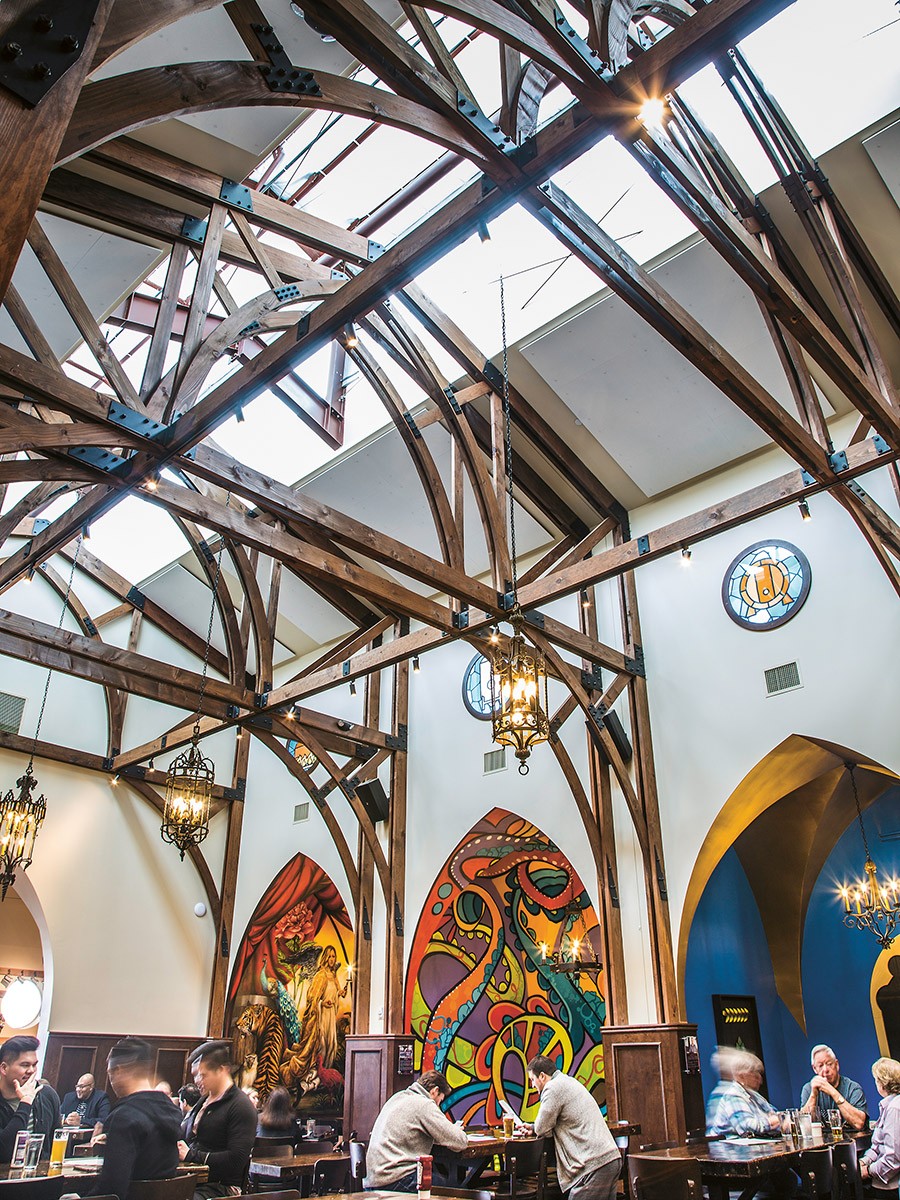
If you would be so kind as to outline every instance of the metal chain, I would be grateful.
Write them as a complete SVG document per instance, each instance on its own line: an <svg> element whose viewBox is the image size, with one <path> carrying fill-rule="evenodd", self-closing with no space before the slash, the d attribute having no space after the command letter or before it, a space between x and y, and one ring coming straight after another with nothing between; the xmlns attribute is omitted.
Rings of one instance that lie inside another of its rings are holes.
<svg viewBox="0 0 900 1200"><path fill-rule="evenodd" d="M219 548L216 561L216 568L212 588L212 596L206 638L201 680L195 722L193 729L194 738L198 740L200 733L200 723L207 682L208 669L213 625L217 602L221 573L221 564L225 541L224 534L221 534ZM229 509L232 496L230 490L227 495L225 509Z"/></svg>
<svg viewBox="0 0 900 1200"><path fill-rule="evenodd" d="M855 776L855 769L857 764L849 762L845 762L845 766L849 773L860 828L867 862L871 862L871 856L868 844L861 811L859 798Z"/></svg>
<svg viewBox="0 0 900 1200"><path fill-rule="evenodd" d="M509 519L513 606L515 611L518 607L517 551L513 483L513 459L511 437L511 420L505 291L505 280L502 271L499 278L500 292L502 350L502 404L504 419L505 447L505 465L509 506Z"/></svg>
<svg viewBox="0 0 900 1200"><path fill-rule="evenodd" d="M37 722L32 742L30 757L25 772L26 776L33 774L33 763L36 752L53 672L50 667L46 678ZM79 535L76 544L75 554L73 556L66 589L64 595L57 630L61 630L68 607L77 563L83 540L83 535Z"/></svg>

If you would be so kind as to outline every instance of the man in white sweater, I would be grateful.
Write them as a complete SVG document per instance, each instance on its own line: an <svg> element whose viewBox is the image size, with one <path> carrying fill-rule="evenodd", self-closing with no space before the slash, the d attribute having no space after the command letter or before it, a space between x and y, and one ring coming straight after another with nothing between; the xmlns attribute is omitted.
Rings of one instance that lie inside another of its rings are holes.
<svg viewBox="0 0 900 1200"><path fill-rule="evenodd" d="M542 1054L529 1061L527 1068L531 1085L540 1095L540 1108L534 1124L534 1133L538 1136L554 1136L558 1179L569 1200L613 1200L621 1167L620 1155L597 1103L582 1083L558 1070L554 1062Z"/></svg>
<svg viewBox="0 0 900 1200"><path fill-rule="evenodd" d="M421 1075L418 1081L388 1100L375 1121L367 1151L367 1173L363 1186L368 1190L381 1189L408 1192L417 1191L417 1157L430 1154L435 1144L458 1150L466 1149L468 1143L464 1129L448 1120L439 1106L452 1089L441 1072L429 1071Z"/></svg>

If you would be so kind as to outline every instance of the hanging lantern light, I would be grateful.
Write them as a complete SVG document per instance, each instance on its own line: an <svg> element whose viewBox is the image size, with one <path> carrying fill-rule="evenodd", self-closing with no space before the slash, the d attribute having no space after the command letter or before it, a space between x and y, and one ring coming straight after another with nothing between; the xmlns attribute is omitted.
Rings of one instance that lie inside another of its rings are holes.
<svg viewBox="0 0 900 1200"><path fill-rule="evenodd" d="M10 788L0 801L0 902L5 900L9 887L14 883L17 871L24 871L31 865L36 839L46 815L46 799L42 793L36 801L32 794L38 785L33 768L52 675L52 667L47 673L29 759L24 772L16 781L17 793ZM70 597L77 563L83 539L79 536L73 557L56 631L62 628Z"/></svg>
<svg viewBox="0 0 900 1200"><path fill-rule="evenodd" d="M211 760L203 756L199 748L199 722L195 727L190 747L173 760L167 771L165 807L160 834L163 841L175 845L179 850L182 861L188 848L203 841L208 834L210 801L215 780L214 766Z"/></svg>
<svg viewBox="0 0 900 1200"><path fill-rule="evenodd" d="M9 886L14 882L18 870L26 870L31 864L36 838L46 815L46 800L42 794L36 801L32 795L37 783L30 760L24 774L17 779L18 795L11 788L0 801L0 900L5 900Z"/></svg>
<svg viewBox="0 0 900 1200"><path fill-rule="evenodd" d="M489 654L491 660L492 736L497 744L512 747L519 762L519 774L526 775L529 769L527 760L534 745L549 740L548 692L546 666L543 654L527 642L523 634L524 621L518 601L517 551L516 536L507 333L506 326L505 283L502 272L499 279L500 289L502 349L502 405L504 420L505 457L509 518L512 608L510 619L514 633L505 645L492 633Z"/></svg>
<svg viewBox="0 0 900 1200"><path fill-rule="evenodd" d="M199 747L201 728L200 723L207 680L213 623L221 575L221 564L225 537L221 537L216 563L196 715L190 745L169 764L166 777L166 794L160 834L162 841L177 846L182 862L188 849L201 843L209 833L210 801L215 782L215 770L212 760L203 756ZM226 502L226 510L230 507L231 495L229 491Z"/></svg>
<svg viewBox="0 0 900 1200"><path fill-rule="evenodd" d="M491 691L492 707L492 737L497 744L512 747L519 762L519 773L525 775L529 770L527 760L534 745L548 740L550 735L546 666L541 652L527 643L521 631L524 621L517 609L512 615L513 635L505 644L498 644L492 651Z"/></svg>

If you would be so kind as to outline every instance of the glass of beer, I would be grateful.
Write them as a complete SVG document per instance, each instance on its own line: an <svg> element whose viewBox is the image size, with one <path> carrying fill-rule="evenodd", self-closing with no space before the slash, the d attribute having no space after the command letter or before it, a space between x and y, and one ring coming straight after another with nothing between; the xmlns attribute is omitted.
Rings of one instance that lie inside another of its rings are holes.
<svg viewBox="0 0 900 1200"><path fill-rule="evenodd" d="M513 1137L514 1131L514 1120L511 1116L505 1115L503 1117L503 1135L505 1139L509 1139Z"/></svg>
<svg viewBox="0 0 900 1200"><path fill-rule="evenodd" d="M54 1130L50 1156L48 1174L53 1175L61 1174L69 1137L69 1129L59 1128Z"/></svg>

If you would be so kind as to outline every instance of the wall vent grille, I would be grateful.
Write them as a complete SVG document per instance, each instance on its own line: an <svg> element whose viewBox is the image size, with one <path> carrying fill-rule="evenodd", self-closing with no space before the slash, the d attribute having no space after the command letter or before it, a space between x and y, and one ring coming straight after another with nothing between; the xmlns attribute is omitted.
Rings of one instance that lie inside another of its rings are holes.
<svg viewBox="0 0 900 1200"><path fill-rule="evenodd" d="M294 815L293 819L294 823L300 823L308 820L309 816L309 801L299 803L294 806Z"/></svg>
<svg viewBox="0 0 900 1200"><path fill-rule="evenodd" d="M764 672L767 696L779 694L786 691L795 690L803 687L797 662L791 662L768 669Z"/></svg>
<svg viewBox="0 0 900 1200"><path fill-rule="evenodd" d="M11 734L18 734L20 727L25 704L24 698L0 692L0 732Z"/></svg>
<svg viewBox="0 0 900 1200"><path fill-rule="evenodd" d="M506 746L486 752L484 755L484 764L483 773L487 774L507 769L506 756Z"/></svg>

